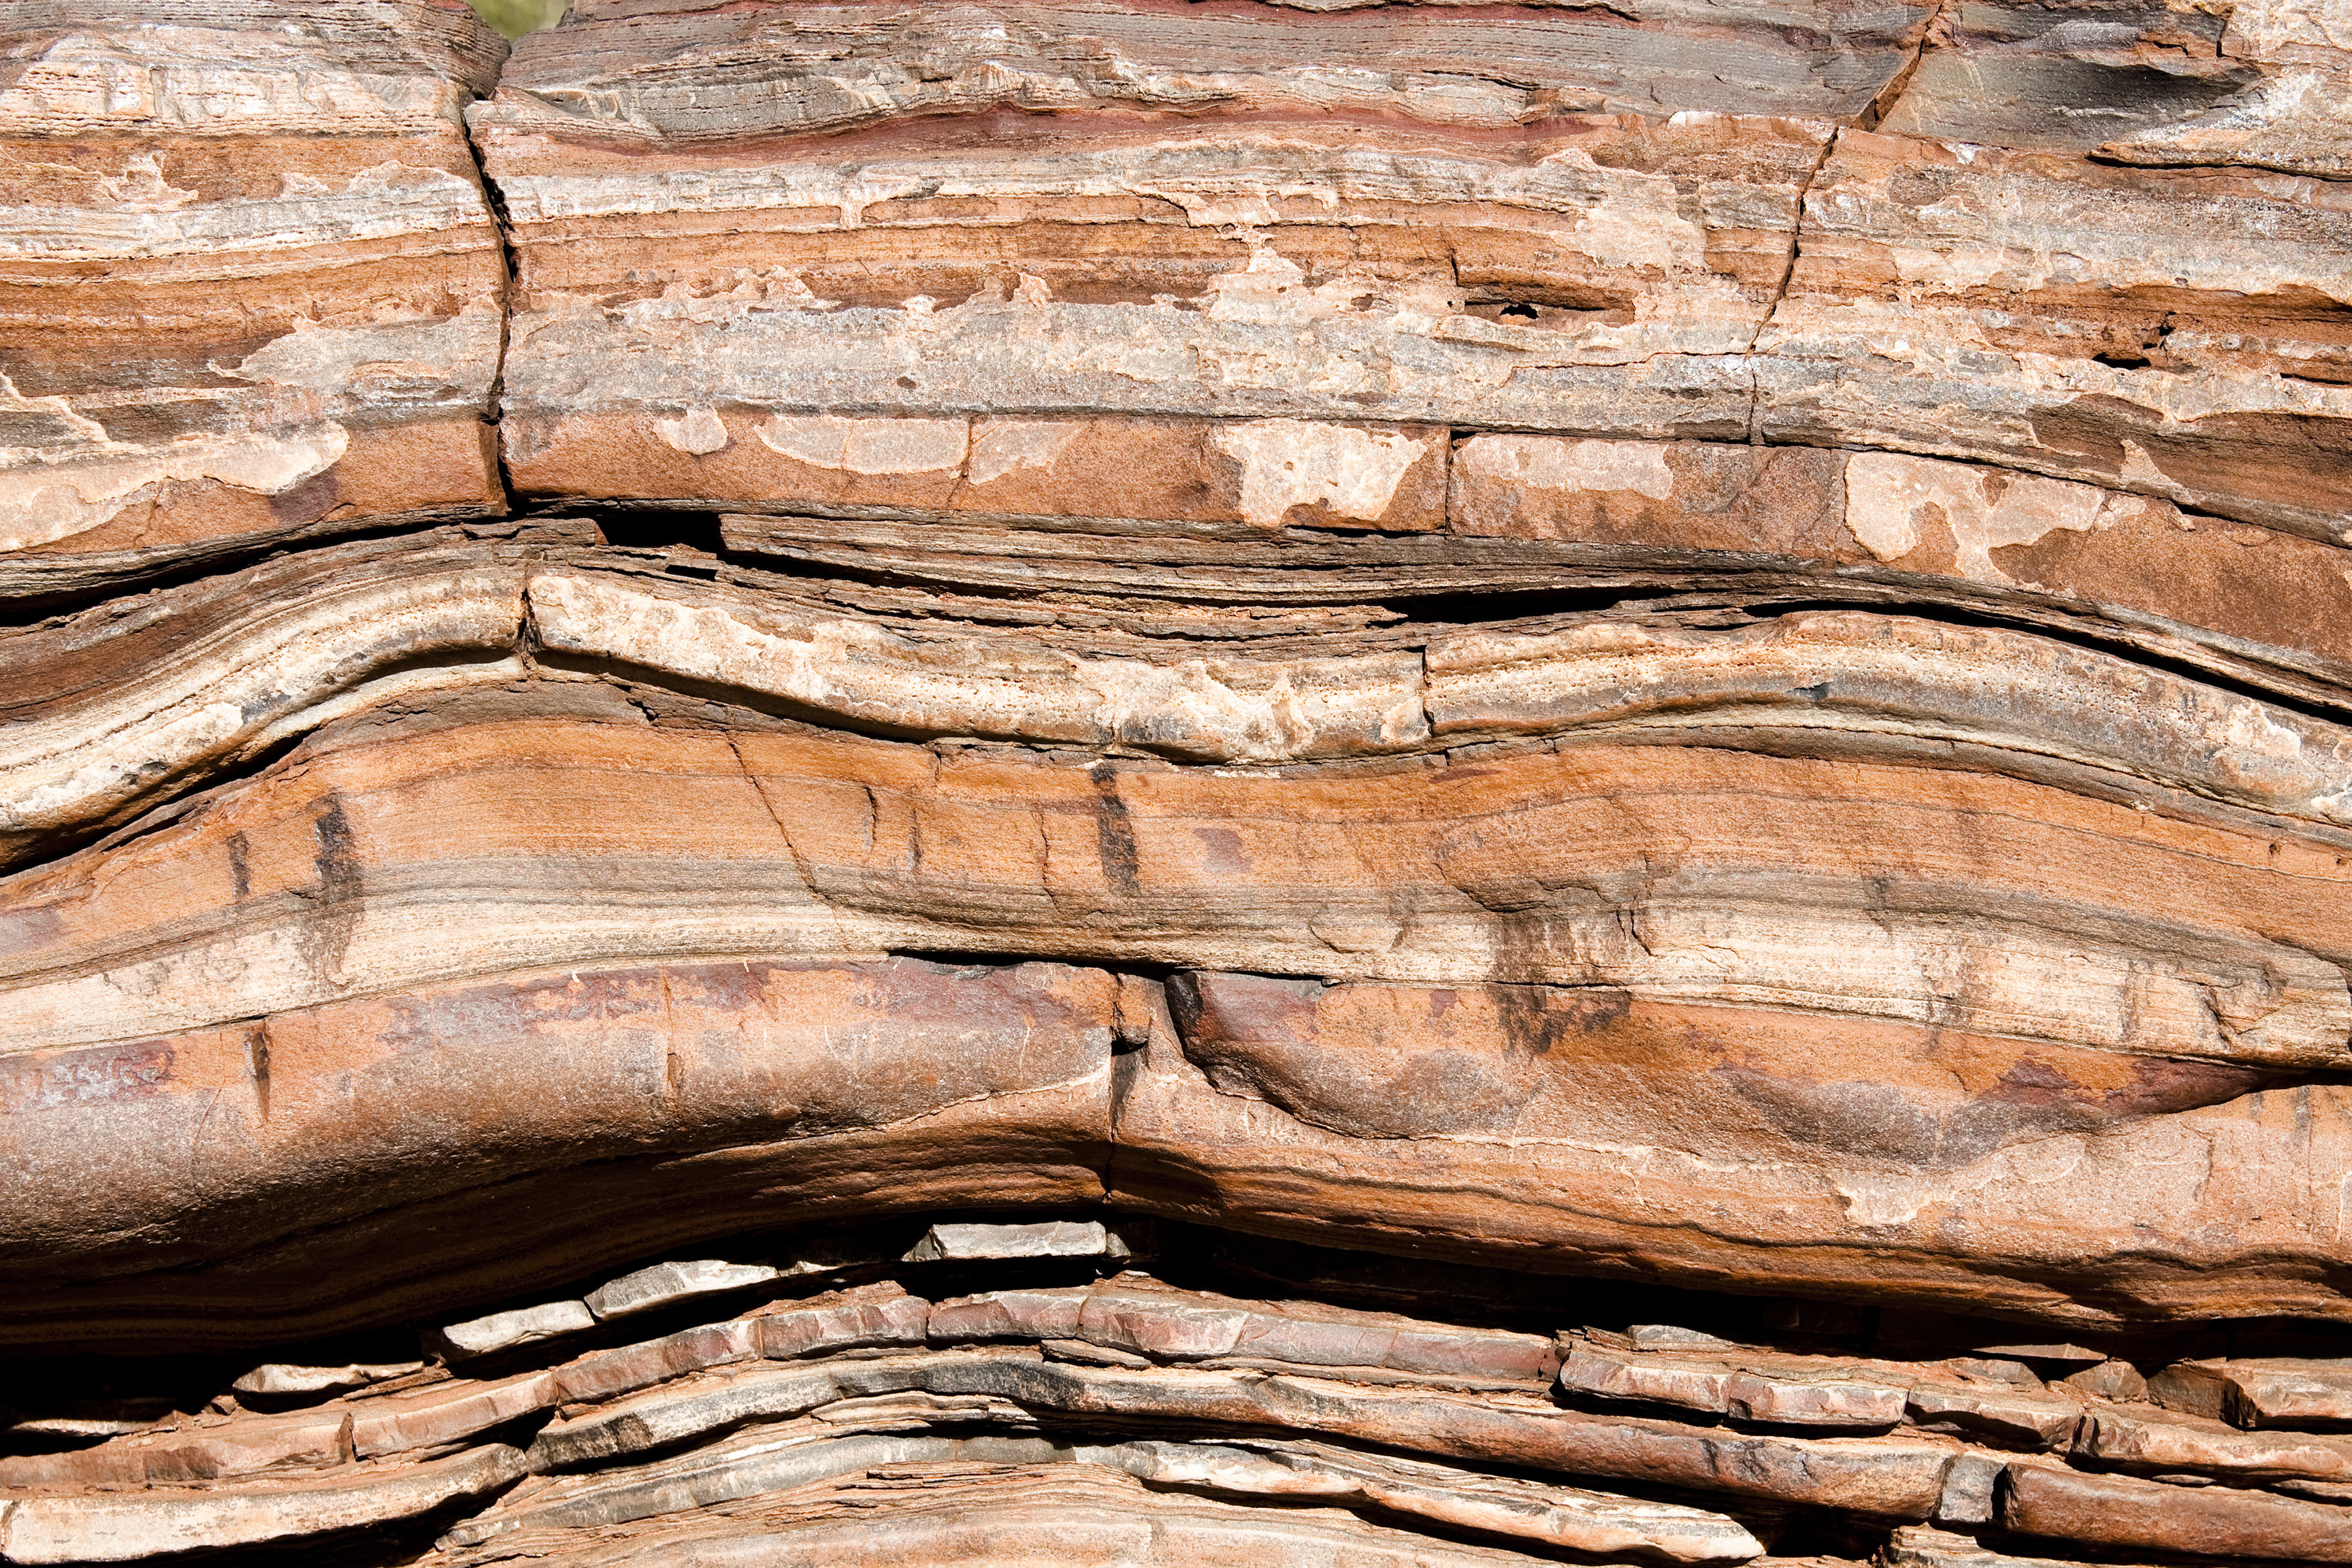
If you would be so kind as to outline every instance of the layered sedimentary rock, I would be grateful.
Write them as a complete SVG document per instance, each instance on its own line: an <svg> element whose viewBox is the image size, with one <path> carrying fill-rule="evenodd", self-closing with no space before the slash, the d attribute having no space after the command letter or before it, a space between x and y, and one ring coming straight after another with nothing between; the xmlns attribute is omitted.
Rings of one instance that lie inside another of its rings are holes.
<svg viewBox="0 0 2352 1568"><path fill-rule="evenodd" d="M500 513L490 401L501 352L505 278L501 242L461 121L465 104L497 79L503 43L456 0L340 7L13 5L0 22L8 85L0 93L0 158L9 173L0 222L0 587L13 595L72 593L277 542L427 516Z"/></svg>
<svg viewBox="0 0 2352 1568"><path fill-rule="evenodd" d="M1482 77L1384 40L1376 68L1348 58L1383 29L1432 38L1439 23L1286 24L1313 66L1263 49L1215 60L1220 31L1274 25L1257 16L1170 24L1156 12L824 7L806 27L781 8L697 27L614 5L527 43L473 122L510 213L520 265L507 429L525 491L783 500L797 467L944 472L960 456L942 447L835 457L805 418L830 409L1388 420L1606 436L1848 443L1996 462L2332 541L2338 510L2295 481L2347 479L2345 215L2332 185L2254 174L2125 170L2041 149L2040 139L1937 123L1935 140L1868 130L1915 55L1819 33L1805 89L1757 95L1657 70L1646 83L1664 118L1609 113L1614 94L1568 90L1541 48L1561 24L1515 19ZM1647 51L1643 28L1585 25L1601 79ZM927 135L920 116L952 109L990 118ZM1354 123L1334 122L1333 81L1364 99ZM1492 35L1466 21L1442 35L1464 55ZM2098 112L2056 102L2041 118Z"/></svg>
<svg viewBox="0 0 2352 1568"><path fill-rule="evenodd" d="M2352 1561L2352 290L2344 17L2327 7L1703 6L593 4L515 47L422 0L300 16L265 5L8 11L9 451L0 479L0 1558L435 1563L1747 1562L1937 1568Z"/></svg>

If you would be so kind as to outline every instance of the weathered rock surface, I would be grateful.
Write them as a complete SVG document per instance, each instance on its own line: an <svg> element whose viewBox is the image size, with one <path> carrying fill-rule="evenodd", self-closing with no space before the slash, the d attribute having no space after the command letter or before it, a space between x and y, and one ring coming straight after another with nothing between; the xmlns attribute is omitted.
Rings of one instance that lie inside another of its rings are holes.
<svg viewBox="0 0 2352 1568"><path fill-rule="evenodd" d="M1275 51L1223 72L1186 53L1260 15L1186 25L1098 6L1049 29L1050 10L822 11L809 31L784 30L788 8L751 9L693 36L654 8L611 5L522 44L496 96L472 116L521 258L507 429L518 482L532 492L792 503L850 485L952 485L971 439L972 507L1017 447L1051 444L1067 420L1010 428L973 414L1239 416L1306 451L1334 452L1364 416L1614 437L1738 437L1884 447L1999 462L2333 541L2348 477L2344 214L2331 185L2252 174L2121 170L2003 133L2001 105L1926 111L1937 141L1868 129L1916 57L1813 34L1854 94L1790 94L1770 104L1653 68L1644 85L1672 120L1604 116L1612 57L1643 36L1623 26L1578 64L1596 98L1471 78L1454 92L1422 84L1392 44L1381 72L1344 64L1385 11L1284 24L1364 100L1302 105ZM831 409L888 411L908 434L876 446L835 439ZM925 132L921 116L1019 111L984 145ZM1514 80L1539 82L1547 23L1527 20L1509 56ZM1970 42L1946 33L1917 64L1931 79L1970 68ZM2327 23L2295 12L2272 29L2325 52ZM1297 118L1304 109L1361 118L1339 136ZM1455 23L1444 37L1466 53L1485 34ZM2062 122L2083 110L2043 103L2030 118Z"/></svg>
<svg viewBox="0 0 2352 1568"><path fill-rule="evenodd" d="M1017 1560L1047 1545L1055 1563L1116 1568L1139 1563L1244 1568L1270 1562L1383 1568L1498 1568L1528 1561L1526 1553L1375 1523L1341 1507L1253 1508L1183 1491L1151 1489L1121 1469L1099 1463L1034 1463L1033 1447L1002 1439L958 1446L972 1458L878 1464L732 1506L664 1516L578 1540L579 1532L545 1531L515 1538L516 1548L566 1551L569 1563L687 1568L688 1564L853 1563L871 1561L877 1510L886 1510L894 1560L928 1565ZM436 1565L497 1560L455 1552L427 1559Z"/></svg>
<svg viewBox="0 0 2352 1568"><path fill-rule="evenodd" d="M462 126L464 104L497 79L503 44L456 0L404 0L359 7L18 5L0 23L9 85L0 94L0 158L11 174L0 221L0 590L70 593L264 545L425 516L502 512L489 401L503 343L505 271L499 232Z"/></svg>
<svg viewBox="0 0 2352 1568"><path fill-rule="evenodd" d="M2063 1568L2352 1561L2352 21L2333 0L2206 5L1483 4L592 0L511 52L451 0L318 7L0 6L0 1559L431 1564L1753 1563L1784 1568Z"/></svg>
<svg viewBox="0 0 2352 1568"><path fill-rule="evenodd" d="M2352 1426L2352 1363L2303 1358L2248 1358L2241 1360L2183 1363L2165 1370L2150 1384L2157 1401L2194 1414L2221 1417L2246 1428L2295 1428L2325 1430Z"/></svg>
<svg viewBox="0 0 2352 1568"><path fill-rule="evenodd" d="M1854 1247L1880 1257L1878 1287L2085 1317L2346 1310L2326 1280L2342 1114L2332 1087L2251 1094L2341 1059L2345 935L2309 887L2341 876L2330 841L2175 806L2149 811L1986 773L1953 773L1924 801L1912 766L1605 744L1376 772L1227 777L757 730L669 729L625 703L596 716L348 722L286 770L131 842L16 880L17 1160L8 1232L28 1268L71 1235L75 1270L230 1256L249 1310L392 1311L391 1274L446 1295L457 1258L511 1255L520 1235L446 1225L593 1161L661 1159L643 1223L738 1227L743 1215L658 1218L676 1190L766 1187L759 1145L839 1161L871 1138L953 1175L1001 1137L1062 1150L1010 1192L1119 1194L1194 1217L1205 1178L1223 1215L1290 1213L1315 1169L1333 1175L1307 1212L1363 1237L1457 1226L1540 1267L1601 1268L1619 1249L1698 1281L1738 1248L1758 1278L1834 1287ZM970 949L982 936L999 952L1180 965L1164 1016L1153 984L1055 963L970 969L884 953ZM550 1213L540 1246L604 1227L599 1262L641 1244L618 1209L583 1209L570 1227ZM372 1280L288 1295L291 1275L331 1254ZM573 849L546 844L537 802L564 799ZM900 1194L905 1205L983 1202L984 1185ZM814 1170L775 1219L823 1210ZM2178 889L2161 920L2128 896L2147 885ZM1636 1143L1670 1210L1625 1173ZM2107 1255L2116 1226L2141 1237L2141 1264ZM113 979L121 952L139 953L137 997ZM1815 1066L1828 1040L1869 1079ZM1809 1019L1803 1041L1777 1044L1789 1007ZM1970 837L1997 819L2004 847L1989 858ZM1528 860L1577 868L1550 889ZM300 1248L263 1268L273 1234Z"/></svg>

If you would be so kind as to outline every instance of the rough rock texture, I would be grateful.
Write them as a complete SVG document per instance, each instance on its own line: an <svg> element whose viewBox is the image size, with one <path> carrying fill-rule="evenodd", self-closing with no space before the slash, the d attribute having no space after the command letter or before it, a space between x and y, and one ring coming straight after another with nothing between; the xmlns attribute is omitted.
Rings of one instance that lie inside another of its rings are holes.
<svg viewBox="0 0 2352 1568"><path fill-rule="evenodd" d="M26 4L0 27L0 1561L413 1564L1742 1563L1983 1568L2352 1563L2352 16L2332 1L1549 5L1296 0L1032 0L1004 5L596 0L507 49L454 3Z"/></svg>
<svg viewBox="0 0 2352 1568"><path fill-rule="evenodd" d="M496 80L505 47L458 0L378 0L352 5L21 3L0 11L0 585L12 598L128 585L142 574L277 543L427 516L502 513L490 399L503 345L506 276L499 237L462 123L465 104Z"/></svg>

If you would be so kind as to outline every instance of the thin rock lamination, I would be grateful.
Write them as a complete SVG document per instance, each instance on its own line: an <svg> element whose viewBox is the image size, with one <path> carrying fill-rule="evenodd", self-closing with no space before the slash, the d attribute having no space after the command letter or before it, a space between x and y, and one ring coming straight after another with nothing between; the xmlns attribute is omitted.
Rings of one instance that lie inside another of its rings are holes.
<svg viewBox="0 0 2352 1568"><path fill-rule="evenodd" d="M400 4L340 7L16 5L0 21L7 85L0 90L0 157L8 172L0 238L0 582L13 596L131 585L141 573L421 516L496 515L504 510L488 418L503 338L505 273L500 239L461 123L464 104L497 79L503 44L456 0L404 0Z"/></svg>
<svg viewBox="0 0 2352 1568"><path fill-rule="evenodd" d="M483 1564L908 1562L1878 1564L1926 1568L2352 1562L2352 1311L2346 1290L2352 626L2341 16L2295 0L2212 8L751 4L596 0L512 54L452 5L6 12L11 436L0 465L0 1559Z"/></svg>

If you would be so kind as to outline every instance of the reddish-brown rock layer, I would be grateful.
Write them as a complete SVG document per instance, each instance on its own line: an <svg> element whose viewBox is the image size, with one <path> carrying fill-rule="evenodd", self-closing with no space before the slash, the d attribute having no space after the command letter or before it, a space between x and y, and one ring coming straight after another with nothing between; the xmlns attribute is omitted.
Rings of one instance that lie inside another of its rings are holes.
<svg viewBox="0 0 2352 1568"><path fill-rule="evenodd" d="M502 512L489 400L504 340L505 278L500 239L461 122L465 102L497 79L501 43L457 0L403 0L370 6L15 5L0 23L9 85L0 94L0 158L8 194L0 226L0 589L34 594L124 579L264 544L417 518Z"/></svg>
<svg viewBox="0 0 2352 1568"><path fill-rule="evenodd" d="M2352 1562L2352 23L2333 0L2164 6L1639 5L591 0L511 54L451 0L317 7L0 6L0 1559L336 1563L1687 1563L1990 1568Z"/></svg>

